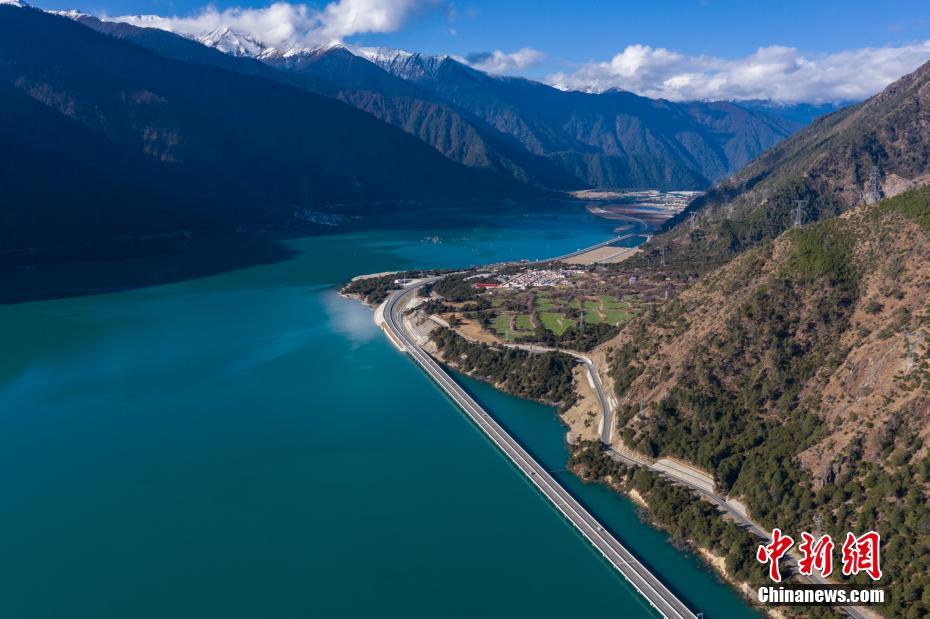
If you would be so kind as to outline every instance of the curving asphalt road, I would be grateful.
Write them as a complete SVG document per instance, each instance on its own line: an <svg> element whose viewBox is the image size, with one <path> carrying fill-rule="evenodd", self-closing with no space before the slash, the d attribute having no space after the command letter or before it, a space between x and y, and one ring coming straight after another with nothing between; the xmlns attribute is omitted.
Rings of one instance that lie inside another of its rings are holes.
<svg viewBox="0 0 930 619"><path fill-rule="evenodd" d="M669 591L579 504L498 424L449 376L442 367L417 344L403 325L401 301L421 287L442 278L434 277L423 280L390 295L383 308L385 325L389 335L407 351L485 433L645 598L665 617L697 617ZM610 456L629 465L646 467L674 482L686 487L713 504L747 530L766 542L770 541L769 533L718 494L706 490L682 476L676 476L665 470L655 470L652 463L633 454L620 453L611 447L614 414L610 402L604 391L597 368L590 358L575 351L535 345L508 344L507 346L534 352L554 351L572 355L585 364L599 398L602 411L600 440L608 449ZM854 619L874 619L878 614L863 608L844 606L838 608ZM589 247L552 260L560 260L635 235L624 235L594 247ZM800 577L807 584L830 584L824 577ZM788 559L787 564L797 573L796 559Z"/></svg>
<svg viewBox="0 0 930 619"><path fill-rule="evenodd" d="M618 452L611 445L612 428L614 417L612 409L603 387L597 368L589 357L575 351L537 345L505 344L505 346L535 352L560 352L574 356L585 363L600 401L602 413L600 440L606 446L611 457L627 465L647 468L673 482L685 487L716 506L719 511L728 515L738 524L767 543L771 541L769 532L765 530L722 496L708 490L682 475L677 475L665 469L656 468L654 463L635 454ZM843 606L838 608L854 619L872 619L878 615L866 609L849 606ZM798 576L807 584L825 585L830 584L828 580L819 576ZM794 572L798 573L797 558L788 558L784 561Z"/></svg>
<svg viewBox="0 0 930 619"><path fill-rule="evenodd" d="M576 500L525 449L452 379L440 365L420 347L404 326L402 311L408 297L430 280L426 280L392 293L382 306L384 325L391 335L470 418L580 532L626 579L662 616L673 619L696 618L695 614L643 565Z"/></svg>

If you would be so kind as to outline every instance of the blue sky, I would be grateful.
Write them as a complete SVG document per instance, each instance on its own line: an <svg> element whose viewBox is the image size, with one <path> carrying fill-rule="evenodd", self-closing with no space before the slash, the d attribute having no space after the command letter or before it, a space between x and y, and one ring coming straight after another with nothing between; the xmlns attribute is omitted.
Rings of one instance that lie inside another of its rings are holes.
<svg viewBox="0 0 930 619"><path fill-rule="evenodd" d="M451 21L440 11L424 14L397 33L356 37L369 43L412 48L433 53L467 53L497 49L537 48L549 56L546 68L558 70L561 66L608 58L629 44L637 43L676 50L690 55L703 54L728 57L743 56L767 45L783 45L811 51L829 52L852 48L900 45L930 38L930 1L839 2L818 0L770 2L734 1L650 0L631 2L580 0L573 2L509 0L497 2L455 2L455 19ZM457 37L447 31L454 27Z"/></svg>
<svg viewBox="0 0 930 619"><path fill-rule="evenodd" d="M304 42L324 37L361 45L398 47L433 54L447 53L475 60L478 67L494 72L528 76L565 87L597 90L617 86L645 94L675 98L747 98L766 91L766 79L782 80L769 93L774 98L817 99L818 88L826 99L862 96L930 59L930 4L925 0L892 0L868 2L821 0L768 2L724 0L651 0L636 2L525 0L333 0L307 3L289 18L277 11L274 18L304 34ZM207 3L200 0L86 0L92 4L74 6L79 0L40 1L43 8L77 8L87 13L115 16L139 13L186 17L200 14ZM234 24L277 34L281 26L259 10L243 22L235 8L265 9L270 3L238 3L225 0L211 3L220 22L232 14ZM175 30L203 28L204 19L192 24L168 20L164 27ZM792 91L791 80L800 83Z"/></svg>

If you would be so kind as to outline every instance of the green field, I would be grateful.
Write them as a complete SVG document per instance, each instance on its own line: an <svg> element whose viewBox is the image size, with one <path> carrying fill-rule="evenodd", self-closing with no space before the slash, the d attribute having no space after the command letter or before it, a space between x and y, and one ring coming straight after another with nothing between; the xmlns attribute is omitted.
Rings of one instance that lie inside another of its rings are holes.
<svg viewBox="0 0 930 619"><path fill-rule="evenodd" d="M500 313L494 317L492 325L495 332L500 336L508 339L511 332L510 327L510 323L511 315L508 313Z"/></svg>
<svg viewBox="0 0 930 619"><path fill-rule="evenodd" d="M585 301L584 304L585 313L584 318L586 323L591 324L599 324L605 322L605 321L600 311L600 302L596 301Z"/></svg>
<svg viewBox="0 0 930 619"><path fill-rule="evenodd" d="M584 302L585 316L585 321L589 324L599 324L604 323L616 326L631 319L634 314L631 306L628 302L605 295L598 300L587 300Z"/></svg>
<svg viewBox="0 0 930 619"><path fill-rule="evenodd" d="M606 324L617 326L629 321L635 314L633 306L627 301L608 295L602 295L596 299L573 299L569 301L551 297L549 292L535 293L534 308L543 326L559 337L567 330L577 324L577 320L567 318L566 311L584 309L584 319L587 324ZM529 315L519 314L516 318L516 332L509 330L509 315L506 329L498 329L502 336L510 339L531 334L533 327Z"/></svg>
<svg viewBox="0 0 930 619"><path fill-rule="evenodd" d="M519 314L516 319L516 329L519 331L531 332L535 330L530 316L526 314Z"/></svg>
<svg viewBox="0 0 930 619"><path fill-rule="evenodd" d="M564 332L575 325L575 321L565 317L565 314L556 312L540 312L540 319L544 327L552 332L557 336L561 336Z"/></svg>
<svg viewBox="0 0 930 619"><path fill-rule="evenodd" d="M537 294L534 300L534 305L536 310L541 311L550 311L556 309L557 307L547 295L543 294Z"/></svg>
<svg viewBox="0 0 930 619"><path fill-rule="evenodd" d="M516 330L511 329L511 324L514 314L510 312L503 312L495 316L492 325L494 330L501 338L512 341L518 338L532 335L533 331L533 327L530 317L525 314L521 314L517 315L515 320L516 326Z"/></svg>

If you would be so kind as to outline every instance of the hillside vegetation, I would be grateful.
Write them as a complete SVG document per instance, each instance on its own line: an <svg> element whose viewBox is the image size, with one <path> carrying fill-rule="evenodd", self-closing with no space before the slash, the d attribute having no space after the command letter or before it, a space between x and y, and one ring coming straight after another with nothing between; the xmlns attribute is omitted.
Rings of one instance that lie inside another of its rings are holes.
<svg viewBox="0 0 930 619"><path fill-rule="evenodd" d="M810 530L817 515L823 518L824 528L840 539L848 531L879 530L883 537L883 561L892 599L887 609L896 616L926 616L930 611L930 337L930 187L788 232L741 254L723 267L711 272L651 316L635 319L611 344L611 371L620 401L617 441L652 456L676 456L712 471L719 488L741 498L762 525L796 531Z"/></svg>
<svg viewBox="0 0 930 619"><path fill-rule="evenodd" d="M578 362L573 356L559 352L531 353L524 350L496 347L470 341L449 329L441 328L432 333L431 340L439 354L445 362L470 375L493 383L500 389L517 396L557 405L565 410L574 404L576 397L572 390L573 368Z"/></svg>

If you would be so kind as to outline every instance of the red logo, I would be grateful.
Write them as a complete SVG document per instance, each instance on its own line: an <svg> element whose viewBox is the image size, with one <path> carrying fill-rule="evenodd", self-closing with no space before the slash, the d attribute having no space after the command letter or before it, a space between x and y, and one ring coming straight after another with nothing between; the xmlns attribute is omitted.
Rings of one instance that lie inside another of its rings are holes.
<svg viewBox="0 0 930 619"><path fill-rule="evenodd" d="M877 582L882 576L880 561L880 535L874 531L870 531L858 537L849 531L842 547L842 575L851 576L864 572ZM797 547L802 555L798 562L800 575L813 576L815 568L823 577L827 577L833 572L833 551L835 546L830 535L824 535L818 538L807 532L801 533L802 541ZM782 578L778 562L790 549L794 544L794 540L776 527L772 532L770 544L757 546L756 560L762 564L769 564L769 576L775 582L781 582Z"/></svg>
<svg viewBox="0 0 930 619"><path fill-rule="evenodd" d="M789 536L783 536L780 529L774 528L772 534L772 542L767 545L760 545L757 550L756 558L761 564L770 563L770 578L775 582L781 582L782 578L779 568L778 561L791 547L795 541Z"/></svg>
<svg viewBox="0 0 930 619"><path fill-rule="evenodd" d="M870 531L858 537L849 532L842 547L842 573L847 576L854 575L864 571L874 580L879 580L882 575L880 564L880 535L874 531Z"/></svg>
<svg viewBox="0 0 930 619"><path fill-rule="evenodd" d="M833 555L834 543L829 535L825 535L815 540L811 534L804 531L801 535L803 540L798 547L803 556L799 562L799 572L803 575L811 576L815 568L825 577L829 576L833 569Z"/></svg>

